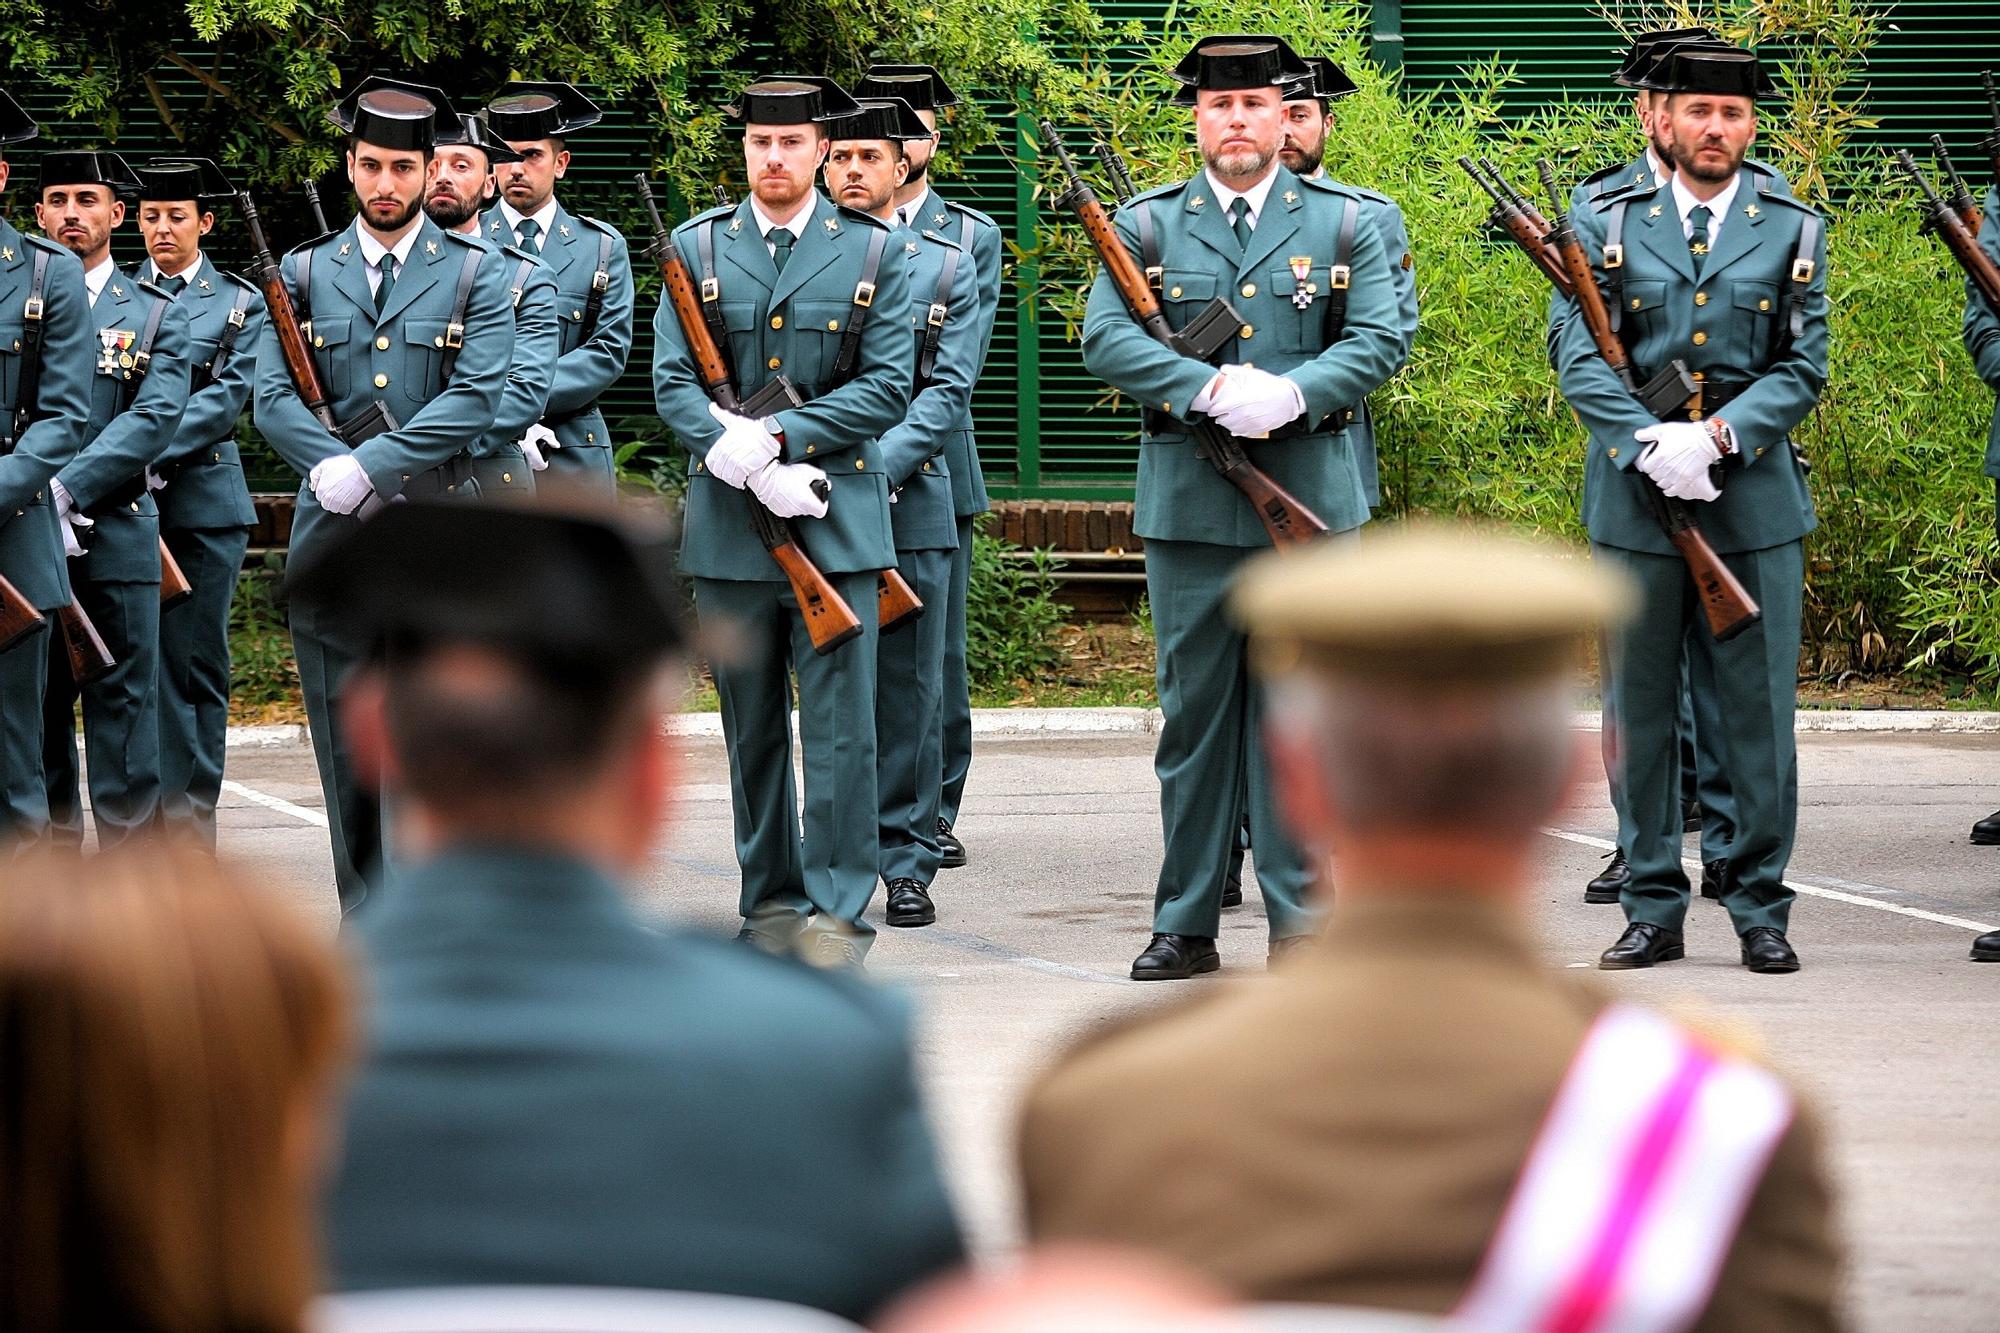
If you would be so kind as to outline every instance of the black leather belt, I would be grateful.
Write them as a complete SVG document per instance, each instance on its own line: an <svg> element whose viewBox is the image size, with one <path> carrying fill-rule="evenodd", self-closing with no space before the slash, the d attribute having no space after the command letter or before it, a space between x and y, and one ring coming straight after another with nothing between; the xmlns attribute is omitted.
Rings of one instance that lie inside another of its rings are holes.
<svg viewBox="0 0 2000 1333"><path fill-rule="evenodd" d="M95 516L127 508L135 504L145 495L147 490L145 476L143 470L139 475L111 490L86 512L86 516Z"/></svg>
<svg viewBox="0 0 2000 1333"><path fill-rule="evenodd" d="M1270 440L1290 440L1317 434L1332 434L1343 430L1355 420L1358 410L1352 406L1335 411L1314 425L1301 416L1273 431L1266 438ZM1188 434L1188 426L1177 418L1156 409L1147 409L1144 414L1144 430L1147 435Z"/></svg>
<svg viewBox="0 0 2000 1333"><path fill-rule="evenodd" d="M1661 416L1664 421L1690 420L1700 421L1716 414L1755 384L1754 380L1735 381L1710 379L1699 373L1695 373L1698 398Z"/></svg>

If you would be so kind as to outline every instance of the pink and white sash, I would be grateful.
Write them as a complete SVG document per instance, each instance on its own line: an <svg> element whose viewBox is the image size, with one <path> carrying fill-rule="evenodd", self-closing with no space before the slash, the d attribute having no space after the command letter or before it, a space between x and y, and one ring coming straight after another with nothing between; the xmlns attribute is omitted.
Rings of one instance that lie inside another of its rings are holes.
<svg viewBox="0 0 2000 1333"><path fill-rule="evenodd" d="M1655 1012L1618 1004L1601 1015L1582 1044L1523 1170L1494 1241L1454 1318L1471 1329L1572 1333L1666 1333L1690 1327L1704 1309L1749 1201L1794 1113L1791 1095L1769 1072L1719 1052Z"/></svg>

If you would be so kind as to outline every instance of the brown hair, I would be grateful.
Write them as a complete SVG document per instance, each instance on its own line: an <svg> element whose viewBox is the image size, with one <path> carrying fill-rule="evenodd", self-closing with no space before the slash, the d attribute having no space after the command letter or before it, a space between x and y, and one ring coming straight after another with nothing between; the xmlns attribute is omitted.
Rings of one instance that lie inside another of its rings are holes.
<svg viewBox="0 0 2000 1333"><path fill-rule="evenodd" d="M316 1286L311 1113L328 1093L348 1042L348 989L333 946L268 890L252 886L193 848L149 845L84 861L64 855L17 863L0 872L0 1250L0 1326L25 1329L110 1328L267 1333L298 1329Z"/></svg>

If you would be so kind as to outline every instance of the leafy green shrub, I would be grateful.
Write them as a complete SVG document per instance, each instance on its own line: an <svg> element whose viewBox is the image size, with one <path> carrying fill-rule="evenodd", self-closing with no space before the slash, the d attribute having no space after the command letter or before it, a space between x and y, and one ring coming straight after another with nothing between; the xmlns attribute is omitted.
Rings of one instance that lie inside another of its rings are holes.
<svg viewBox="0 0 2000 1333"><path fill-rule="evenodd" d="M993 687L1042 677L1062 661L1055 634L1069 608L1056 599L1053 572L1058 562L1049 550L1037 550L1022 558L1015 544L981 533L975 535L971 564L968 602L967 647L968 673L975 687Z"/></svg>
<svg viewBox="0 0 2000 1333"><path fill-rule="evenodd" d="M234 709L252 712L267 708L295 705L298 697L298 679L282 594L283 559L274 552L244 567L230 614L230 648L232 659L231 705Z"/></svg>

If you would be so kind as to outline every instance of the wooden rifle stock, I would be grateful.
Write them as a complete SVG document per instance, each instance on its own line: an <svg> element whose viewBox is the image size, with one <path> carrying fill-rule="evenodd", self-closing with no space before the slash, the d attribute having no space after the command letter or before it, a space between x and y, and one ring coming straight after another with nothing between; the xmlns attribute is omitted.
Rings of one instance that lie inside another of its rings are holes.
<svg viewBox="0 0 2000 1333"><path fill-rule="evenodd" d="M73 598L69 605L57 611L58 625L63 638L72 680L79 685L91 682L110 672L117 665L105 642L77 600Z"/></svg>
<svg viewBox="0 0 2000 1333"><path fill-rule="evenodd" d="M1503 179L1486 167L1492 179L1488 180L1468 157L1460 156L1458 165L1493 198L1495 207L1488 222L1505 231L1520 250L1536 264L1556 287L1566 296L1574 294L1574 286L1562 259L1548 241L1546 223L1538 225L1534 217L1512 200L1512 192Z"/></svg>
<svg viewBox="0 0 2000 1333"><path fill-rule="evenodd" d="M338 434L338 426L290 291L280 263L270 246L251 195L245 190L237 195L252 247L255 280L265 300L268 318L276 334L290 378L304 405L328 430Z"/></svg>
<svg viewBox="0 0 2000 1333"><path fill-rule="evenodd" d="M1132 316L1152 338L1177 351L1180 345L1148 280L1119 237L1109 214L1092 189L1083 181L1052 123L1045 118L1037 122L1042 141L1054 154L1068 186L1057 202L1076 213L1101 261ZM1240 442L1209 418L1201 417L1187 421L1199 452L1223 478L1248 498L1274 546L1287 547L1309 542L1327 533L1326 523L1251 460Z"/></svg>
<svg viewBox="0 0 2000 1333"><path fill-rule="evenodd" d="M10 649L46 623L45 616L10 582L0 575L0 653Z"/></svg>
<svg viewBox="0 0 2000 1333"><path fill-rule="evenodd" d="M1761 608L1706 540L1688 503L1666 496L1650 477L1639 478L1652 514L1683 559L1693 581L1710 631L1717 641L1727 641L1761 621ZM1537 166L1556 212L1551 235L1572 280L1579 309L1599 353L1626 388L1637 396L1639 391L1626 349L1613 329L1590 260L1564 212L1552 165L1545 158Z"/></svg>
<svg viewBox="0 0 2000 1333"><path fill-rule="evenodd" d="M746 489L745 496L758 537L789 582L816 652L824 654L862 634L861 621L823 572L816 567L797 540L789 522L778 518ZM689 268L672 243L671 235L658 211L647 174L639 172L635 181L652 226L654 255L671 305L707 394L723 410L740 414L742 407L724 351L712 337L701 310L700 297Z"/></svg>
<svg viewBox="0 0 2000 1333"><path fill-rule="evenodd" d="M1943 200L1906 150L1896 150L1896 161L1920 190L1928 227L1939 236L1991 309L2000 314L2000 269L1982 249L1957 212Z"/></svg>
<svg viewBox="0 0 2000 1333"><path fill-rule="evenodd" d="M192 598L194 589L165 542L162 538L159 543L159 552L161 567L160 597L162 610L168 609Z"/></svg>
<svg viewBox="0 0 2000 1333"><path fill-rule="evenodd" d="M1976 237L1983 223L1983 212L1964 179L1957 170L1942 136L1934 134L1931 138L1935 158L1944 174L1950 190L1949 204L1958 214L1968 231Z"/></svg>

